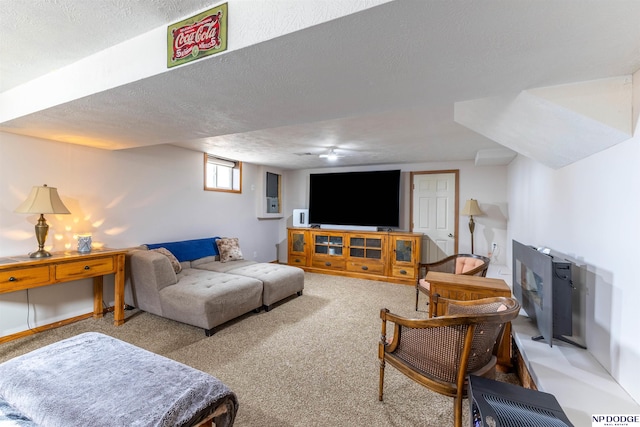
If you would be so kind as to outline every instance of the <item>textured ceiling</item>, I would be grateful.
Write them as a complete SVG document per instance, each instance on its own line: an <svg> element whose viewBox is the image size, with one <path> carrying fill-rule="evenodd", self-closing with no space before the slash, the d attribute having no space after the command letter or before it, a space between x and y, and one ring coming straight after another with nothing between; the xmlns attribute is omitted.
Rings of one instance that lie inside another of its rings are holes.
<svg viewBox="0 0 640 427"><path fill-rule="evenodd" d="M503 146L453 121L455 102L519 93L524 90L631 74L640 68L640 2L617 0L582 1L545 0L527 2L481 1L397 0L220 55L1 123L0 130L69 142L87 141L91 145L112 149L123 149L158 144L172 144L244 161L291 169L349 165L362 165L474 159L479 151L491 153ZM1 0L0 51L0 75L2 89L7 89L149 30L186 17L212 5L205 1L39 1ZM332 146L342 156L335 165L317 157ZM38 28L43 41L34 36L32 28ZM310 8L323 2L308 2ZM230 15L235 0L230 0Z"/></svg>
<svg viewBox="0 0 640 427"><path fill-rule="evenodd" d="M160 26L182 19L193 11L204 9L211 5L211 0L0 0L0 55L3 59L0 63L0 92L1 92L77 61L94 53L122 42Z"/></svg>

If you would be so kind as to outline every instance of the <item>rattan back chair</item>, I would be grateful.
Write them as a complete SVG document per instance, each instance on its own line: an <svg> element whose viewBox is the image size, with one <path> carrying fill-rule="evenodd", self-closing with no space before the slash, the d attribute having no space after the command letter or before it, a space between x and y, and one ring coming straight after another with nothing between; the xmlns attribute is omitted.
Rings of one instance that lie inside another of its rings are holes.
<svg viewBox="0 0 640 427"><path fill-rule="evenodd" d="M428 284L424 279L428 271L432 271L455 274L472 275L477 276L486 277L487 272L490 261L490 258L479 255L471 254L455 254L433 263L420 264L419 275L419 279L416 284L415 310L418 310L419 295L422 293L429 295L429 288ZM470 268L463 266L470 264L465 260L473 260L475 267Z"/></svg>
<svg viewBox="0 0 640 427"><path fill-rule="evenodd" d="M506 324L517 316L521 306L514 298L494 297L476 300L466 301L447 300L448 315L427 319L409 319L391 313L386 309L381 309L380 316L382 320L381 339L379 346L380 372L379 389L379 400L383 401L384 370L387 363L418 383L440 394L454 397L454 427L462 427L462 399L466 397L468 374L491 378L495 378L496 354ZM387 336L388 322L393 322L393 336Z"/></svg>

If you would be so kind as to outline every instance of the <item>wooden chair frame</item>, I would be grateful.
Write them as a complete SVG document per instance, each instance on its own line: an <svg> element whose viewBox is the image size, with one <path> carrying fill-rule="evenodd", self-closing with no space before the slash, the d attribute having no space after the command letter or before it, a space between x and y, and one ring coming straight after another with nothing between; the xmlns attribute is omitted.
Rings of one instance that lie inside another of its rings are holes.
<svg viewBox="0 0 640 427"><path fill-rule="evenodd" d="M390 313L388 309L383 308L380 313L382 322L378 356L380 361L379 400L383 401L384 370L387 362L408 377L420 384L440 394L454 397L454 427L462 427L462 401L467 392L468 375L472 374L489 378L495 378L496 354L506 324L518 315L521 306L514 298L494 297L476 300L466 301L447 300L449 315L427 319L409 319ZM393 335L390 341L387 337L387 322L393 322ZM405 333L409 343L403 343Z"/></svg>
<svg viewBox="0 0 640 427"><path fill-rule="evenodd" d="M471 275L475 276L486 277L487 272L490 261L490 258L479 255L471 254L455 254L433 263L421 263L419 266L419 278L425 278L428 271L434 271L454 274L455 272L457 258L466 257L480 259L485 262L477 267L460 274L467 275ZM419 295L421 292L427 294L425 289L420 286L418 280L416 284L415 310L418 311Z"/></svg>

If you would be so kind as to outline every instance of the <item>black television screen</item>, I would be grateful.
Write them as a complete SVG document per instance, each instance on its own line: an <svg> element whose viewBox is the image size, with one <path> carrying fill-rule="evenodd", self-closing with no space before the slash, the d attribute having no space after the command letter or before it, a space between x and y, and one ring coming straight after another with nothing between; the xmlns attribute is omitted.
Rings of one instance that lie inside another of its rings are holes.
<svg viewBox="0 0 640 427"><path fill-rule="evenodd" d="M381 227L399 227L400 191L400 170L348 172L317 174L310 174L309 203L309 222L313 224L328 225Z"/></svg>

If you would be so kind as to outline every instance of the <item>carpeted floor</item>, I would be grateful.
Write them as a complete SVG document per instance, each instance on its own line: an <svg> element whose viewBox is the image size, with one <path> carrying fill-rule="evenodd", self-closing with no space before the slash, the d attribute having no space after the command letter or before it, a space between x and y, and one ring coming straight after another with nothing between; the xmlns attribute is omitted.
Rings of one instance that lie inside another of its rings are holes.
<svg viewBox="0 0 640 427"><path fill-rule="evenodd" d="M90 319L0 345L0 362L53 342L87 331L102 332L199 369L219 378L237 394L240 404L236 425L242 426L443 426L452 425L452 399L429 391L388 366L385 372L384 403L377 399L379 374L377 347L380 331L379 310L385 307L398 314L410 317L427 317L426 311L415 313L414 309L415 287L380 282L306 273L304 296L291 298L276 306L269 312L251 313L226 324L213 337L206 337L203 330L135 310L127 312L127 320L124 326L114 327L112 313L101 319ZM499 380L517 383L515 374L500 374ZM468 406L465 400L463 425L468 425Z"/></svg>

